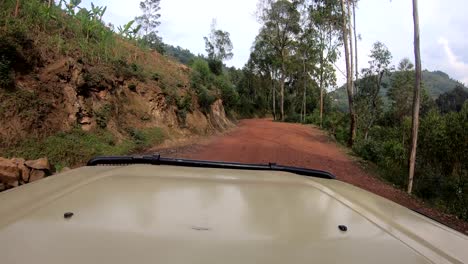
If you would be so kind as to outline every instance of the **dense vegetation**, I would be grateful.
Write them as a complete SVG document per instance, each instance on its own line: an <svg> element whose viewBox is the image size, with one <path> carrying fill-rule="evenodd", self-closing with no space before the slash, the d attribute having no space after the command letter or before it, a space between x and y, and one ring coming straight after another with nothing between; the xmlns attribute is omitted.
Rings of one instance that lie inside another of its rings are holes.
<svg viewBox="0 0 468 264"><path fill-rule="evenodd" d="M391 65L392 54L384 44L377 41L371 51L371 62L354 78L351 91L342 88L335 92L327 93L335 84L336 80L333 65L337 58L337 49L344 46L342 35L343 1L265 1L260 2L258 16L263 25L253 45L250 59L244 68L241 80L237 85L241 103L247 115L268 111L277 119L293 122L312 123L326 129L339 142L345 144L352 142L352 148L356 154L376 164L379 172L384 179L404 189L408 183L408 163L411 146L411 122L415 77L415 67L409 59L404 59L395 67ZM419 139L413 190L414 194L435 205L466 220L468 219L468 132L468 114L467 89L460 83L449 78L445 73L424 71L421 96ZM353 115L349 114L348 102L352 102ZM349 131L355 121L356 130L354 135ZM348 8L344 18L352 13ZM345 1L354 5L355 1Z"/></svg>
<svg viewBox="0 0 468 264"><path fill-rule="evenodd" d="M334 65L343 46L351 49L343 37L352 38L350 5L355 5L357 1L348 1L347 13L343 1L269 0L260 1L257 15L262 27L252 46L250 59L242 69L228 68L223 63L231 58L233 45L228 32L218 29L213 22L210 35L204 38L207 56L196 56L186 49L164 44L157 31L159 23L159 0L147 0L141 3L142 15L116 29L101 21L106 7L92 6L91 10L79 7L80 0L72 0L62 5L35 0L16 1L8 0L0 2L0 116L20 115L31 122L31 126L42 126L41 119L49 113L51 106L34 93L18 89L15 80L16 76L30 72L44 63L43 58L56 59L62 56L72 56L92 65L105 65L117 75L129 80L158 82L168 104L175 105L179 120L185 120L187 114L193 110L192 95L196 96L198 105L203 112L208 113L213 102L221 98L229 116L243 118L271 114L275 120L313 124L328 130L337 141L345 144L351 141L354 152L377 165L383 178L402 188L407 184L408 162L411 144L411 119L416 68L407 58L395 68L390 63L392 56L384 43L376 42L371 52L371 62L352 80L352 84L333 93L326 92L336 85ZM445 73L424 71L423 76L420 125L414 192L418 196L464 219L468 219L468 116L467 89L461 84L450 79ZM144 148L161 141L165 135L156 127L136 128L128 127L122 128L125 139L120 139L106 129L113 108L102 107L95 113L99 129L92 133L84 132L77 128L24 141L10 147L9 155L20 155L30 158L46 155L61 166L72 165L98 154L121 154ZM182 94L178 89L186 86L181 80L151 63L140 63L143 53L155 50L190 66L190 87L194 92ZM103 73L88 76L91 83ZM136 90L136 83L128 83L129 90ZM140 115L140 120L145 121L151 117Z"/></svg>
<svg viewBox="0 0 468 264"><path fill-rule="evenodd" d="M422 81L424 89L431 98L435 100L442 94L449 92L456 87L465 88L464 85L455 80L451 79L447 74L441 71L430 71L426 70L422 72ZM333 106L343 111L347 111L348 105L345 85L335 90L330 93L330 97L332 98ZM391 83L391 78L392 74L398 74L397 70L388 73L384 76L382 82L382 86L380 90L380 95L383 101L385 107L390 107L390 102L388 97L388 93Z"/></svg>

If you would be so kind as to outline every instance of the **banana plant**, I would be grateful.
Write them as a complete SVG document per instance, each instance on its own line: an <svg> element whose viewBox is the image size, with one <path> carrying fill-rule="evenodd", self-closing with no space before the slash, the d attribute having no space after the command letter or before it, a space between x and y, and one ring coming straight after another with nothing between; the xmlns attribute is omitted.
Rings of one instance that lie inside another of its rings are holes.
<svg viewBox="0 0 468 264"><path fill-rule="evenodd" d="M118 29L118 34L125 38L132 40L136 38L141 28L141 25L139 25L133 28L132 27L135 22L135 20L132 20L130 21L122 27L123 26L118 26L117 31Z"/></svg>
<svg viewBox="0 0 468 264"><path fill-rule="evenodd" d="M66 10L69 15L75 16L76 14L75 8L82 9L79 6L80 3L81 5L81 0L70 0L70 2L69 3L65 5L67 10Z"/></svg>
<svg viewBox="0 0 468 264"><path fill-rule="evenodd" d="M91 2L91 9L90 11L92 19L95 20L102 21L102 18L105 13L107 9L107 7L106 6L102 7L96 6Z"/></svg>

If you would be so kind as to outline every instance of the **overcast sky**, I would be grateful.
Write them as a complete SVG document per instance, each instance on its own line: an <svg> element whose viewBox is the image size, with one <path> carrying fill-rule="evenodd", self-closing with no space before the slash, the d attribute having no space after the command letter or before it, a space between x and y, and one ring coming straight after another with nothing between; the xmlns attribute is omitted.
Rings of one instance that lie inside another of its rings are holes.
<svg viewBox="0 0 468 264"><path fill-rule="evenodd" d="M248 60L251 45L260 27L255 18L256 0L161 0L161 25L158 31L164 42L191 50L195 54L205 54L203 37L209 34L211 21L214 17L217 21L218 28L229 32L234 46L234 56L232 60L228 61L227 65L241 68ZM442 0L420 0L421 46L423 69L445 71L453 78L468 84L468 33L468 18L466 14L466 0L451 0L449 4ZM360 68L367 66L369 60L368 55L373 43L377 41L383 42L389 49L393 55L393 63L397 64L402 58L407 57L414 61L413 47L412 0L360 0L358 5L357 16L358 33L362 36L362 40L358 43ZM108 6L108 10L103 19L107 22L111 22L116 25L121 25L131 20L140 13L138 0L95 0L95 4ZM344 71L344 64L341 60L337 65L340 69ZM338 72L339 83L343 82L342 74ZM85 0L83 4L88 5L91 1Z"/></svg>

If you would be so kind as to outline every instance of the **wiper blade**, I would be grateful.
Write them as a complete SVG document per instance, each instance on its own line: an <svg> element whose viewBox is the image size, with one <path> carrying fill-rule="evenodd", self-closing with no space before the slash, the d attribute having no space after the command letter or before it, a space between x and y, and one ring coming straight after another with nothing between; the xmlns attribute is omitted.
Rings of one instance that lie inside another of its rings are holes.
<svg viewBox="0 0 468 264"><path fill-rule="evenodd" d="M275 163L263 164L251 164L231 162L208 161L172 158L165 158L158 155L147 155L143 156L106 156L96 157L88 161L87 166L110 165L122 165L141 164L164 165L210 168L232 169L249 170L264 170L288 172L304 176L328 179L335 179L336 177L329 172L320 170L311 169L279 165Z"/></svg>

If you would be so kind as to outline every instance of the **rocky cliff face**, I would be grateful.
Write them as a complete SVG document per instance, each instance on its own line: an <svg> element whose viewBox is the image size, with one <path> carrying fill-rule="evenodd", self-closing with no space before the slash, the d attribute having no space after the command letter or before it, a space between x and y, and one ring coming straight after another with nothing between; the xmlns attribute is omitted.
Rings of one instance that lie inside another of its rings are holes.
<svg viewBox="0 0 468 264"><path fill-rule="evenodd" d="M87 65L72 58L64 58L41 68L36 69L34 73L17 77L16 91L0 94L8 102L0 113L5 121L0 124L0 137L4 145L23 140L32 134L46 136L78 127L86 131L97 129L107 129L116 134L122 134L126 127L155 127L170 128L181 133L195 133L206 134L216 130L224 130L232 126L231 121L226 117L221 99L215 102L208 113L203 113L198 106L196 94L189 88L189 69L180 65L178 70L182 73L183 77L175 87L169 87L160 76L150 79L139 78L139 76L125 76L124 70L118 70L105 66L99 66ZM181 107L179 101L189 100Z"/></svg>

